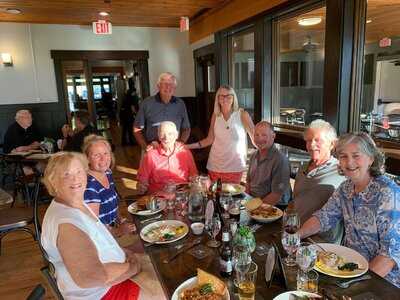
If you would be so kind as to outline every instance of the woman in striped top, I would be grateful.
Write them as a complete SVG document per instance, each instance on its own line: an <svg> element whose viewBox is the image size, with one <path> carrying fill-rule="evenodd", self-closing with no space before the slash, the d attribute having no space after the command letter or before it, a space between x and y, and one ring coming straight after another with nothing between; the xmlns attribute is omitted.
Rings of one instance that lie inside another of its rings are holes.
<svg viewBox="0 0 400 300"><path fill-rule="evenodd" d="M106 226L107 225L111 232L117 236L134 231L136 227L131 223L125 222L119 218L118 209L118 196L112 176L111 168L114 166L114 157L109 142L104 137L95 135L89 135L84 139L83 151L89 159L89 170L86 190L84 196L85 202Z"/></svg>

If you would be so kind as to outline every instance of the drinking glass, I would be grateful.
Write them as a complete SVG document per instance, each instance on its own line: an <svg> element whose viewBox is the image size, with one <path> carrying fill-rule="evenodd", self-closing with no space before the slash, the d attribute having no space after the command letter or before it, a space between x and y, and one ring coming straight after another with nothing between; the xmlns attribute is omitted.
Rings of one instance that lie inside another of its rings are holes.
<svg viewBox="0 0 400 300"><path fill-rule="evenodd" d="M282 245L285 250L288 254L288 255L284 260L285 265L290 266L295 266L296 264L296 260L294 255L296 251L300 244L300 237L297 232L293 234L291 234L283 230L282 235Z"/></svg>
<svg viewBox="0 0 400 300"><path fill-rule="evenodd" d="M182 215L183 217L186 213L185 211L187 204L188 201L187 192L183 191L176 191L175 202L175 210L177 215Z"/></svg>
<svg viewBox="0 0 400 300"><path fill-rule="evenodd" d="M307 273L302 272L298 272L297 277L297 290L300 290L313 293L317 293L318 291L318 280L319 276L317 272L314 270L312 270ZM308 274L305 277L304 274Z"/></svg>
<svg viewBox="0 0 400 300"><path fill-rule="evenodd" d="M296 260L298 267L299 265L300 270L306 273L312 270L315 264L317 257L317 250L316 246L310 243L304 242L302 243L301 243L296 253Z"/></svg>
<svg viewBox="0 0 400 300"><path fill-rule="evenodd" d="M164 187L163 191L165 192L167 204L167 209L169 210L173 210L175 206L175 199L176 185L172 182L168 182Z"/></svg>
<svg viewBox="0 0 400 300"><path fill-rule="evenodd" d="M239 299L242 300L253 300L255 299L255 295L257 276L258 267L256 263L255 262L251 262L247 271L241 276L238 287L239 293Z"/></svg>
<svg viewBox="0 0 400 300"><path fill-rule="evenodd" d="M205 194L206 195L211 185L211 181L209 176L207 175L200 175L199 178L200 184L201 182L202 189Z"/></svg>
<svg viewBox="0 0 400 300"><path fill-rule="evenodd" d="M294 209L289 208L287 209L286 209L283 216L283 220L282 222L284 231L288 233L289 234L293 234L297 232L299 230L300 226L300 220L297 213Z"/></svg>
<svg viewBox="0 0 400 300"><path fill-rule="evenodd" d="M207 242L207 246L214 248L219 247L221 243L220 242L216 240L216 236L217 236L221 229L221 223L220 219L218 215L214 215L212 219L208 229L210 235L211 235L212 238L213 239Z"/></svg>
<svg viewBox="0 0 400 300"><path fill-rule="evenodd" d="M242 277L244 273L246 273L249 269L252 261L251 254L251 253L247 247L243 246L235 246L233 249L232 262L235 272L234 284L238 287Z"/></svg>

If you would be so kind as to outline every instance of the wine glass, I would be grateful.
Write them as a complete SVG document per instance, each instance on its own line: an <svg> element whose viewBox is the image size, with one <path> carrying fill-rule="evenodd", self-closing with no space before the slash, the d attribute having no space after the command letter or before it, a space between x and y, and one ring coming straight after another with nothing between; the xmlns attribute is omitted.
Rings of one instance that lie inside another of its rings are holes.
<svg viewBox="0 0 400 300"><path fill-rule="evenodd" d="M223 193L220 198L220 203L224 211L222 217L225 219L229 219L229 215L228 211L230 206L233 201L232 196L230 193Z"/></svg>
<svg viewBox="0 0 400 300"><path fill-rule="evenodd" d="M289 234L293 234L297 232L299 230L300 226L300 220L298 215L296 211L293 209L288 208L288 209L285 210L283 217L283 222L282 220L283 227L285 232Z"/></svg>
<svg viewBox="0 0 400 300"><path fill-rule="evenodd" d="M236 276L234 280L234 284L238 287L238 283L242 280L240 280L245 273L249 270L252 261L251 254L251 253L247 247L241 246L237 246L233 248L232 263L236 273Z"/></svg>
<svg viewBox="0 0 400 300"><path fill-rule="evenodd" d="M300 237L298 233L296 232L292 234L288 233L287 231L283 231L282 234L282 245L285 250L288 254L288 255L284 260L285 265L290 266L294 266L296 265L296 261L294 255L296 251L300 244Z"/></svg>
<svg viewBox="0 0 400 300"><path fill-rule="evenodd" d="M216 236L217 236L221 229L221 223L220 219L218 215L214 215L209 225L208 226L208 231L212 238L213 239L207 242L207 246L214 248L219 247L221 243L220 242L216 240Z"/></svg>

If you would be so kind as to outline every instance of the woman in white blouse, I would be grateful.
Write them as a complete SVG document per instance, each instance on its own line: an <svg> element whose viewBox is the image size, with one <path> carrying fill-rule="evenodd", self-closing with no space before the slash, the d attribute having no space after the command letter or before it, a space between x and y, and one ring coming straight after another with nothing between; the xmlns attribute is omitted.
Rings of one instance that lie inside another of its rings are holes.
<svg viewBox="0 0 400 300"><path fill-rule="evenodd" d="M140 264L132 252L122 249L105 226L84 202L83 196L86 189L88 164L86 158L83 154L70 152L61 152L56 154L50 159L44 174L44 182L49 192L54 198L47 210L43 221L41 238L43 246L55 268L58 288L65 299L112 299L118 290L122 290L139 295L139 287L128 279L140 272ZM119 295L118 299L126 299Z"/></svg>
<svg viewBox="0 0 400 300"><path fill-rule="evenodd" d="M249 114L239 107L236 93L232 87L225 85L219 88L216 94L214 108L214 112L212 116L208 136L204 139L196 143L188 145L188 149L197 149L206 147L212 144L207 164L207 168L211 179L213 182L219 178L224 182L239 183L246 168L247 146L247 133L253 140L254 124Z"/></svg>

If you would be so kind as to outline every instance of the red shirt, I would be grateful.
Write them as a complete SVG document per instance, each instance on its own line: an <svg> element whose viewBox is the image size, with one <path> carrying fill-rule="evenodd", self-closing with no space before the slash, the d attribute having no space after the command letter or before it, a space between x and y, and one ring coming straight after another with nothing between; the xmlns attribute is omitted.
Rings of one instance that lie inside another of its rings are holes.
<svg viewBox="0 0 400 300"><path fill-rule="evenodd" d="M137 176L139 182L149 184L148 193L153 193L162 190L166 184L170 182L177 183L189 182L189 177L199 174L197 170L191 151L187 149L180 143L176 142L175 144L175 148L172 154L167 155L160 144L158 148L148 151L143 158L140 165Z"/></svg>

